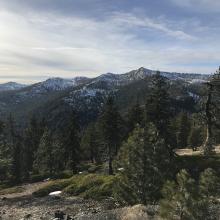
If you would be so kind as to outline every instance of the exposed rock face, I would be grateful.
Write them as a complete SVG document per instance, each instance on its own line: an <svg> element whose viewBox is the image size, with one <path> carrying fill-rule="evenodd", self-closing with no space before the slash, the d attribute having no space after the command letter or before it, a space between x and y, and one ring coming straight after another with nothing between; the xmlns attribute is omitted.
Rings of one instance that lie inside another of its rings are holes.
<svg viewBox="0 0 220 220"><path fill-rule="evenodd" d="M148 220L147 207L146 207L142 205L136 205L136 206L125 208L123 209L121 214L120 215L120 220Z"/></svg>

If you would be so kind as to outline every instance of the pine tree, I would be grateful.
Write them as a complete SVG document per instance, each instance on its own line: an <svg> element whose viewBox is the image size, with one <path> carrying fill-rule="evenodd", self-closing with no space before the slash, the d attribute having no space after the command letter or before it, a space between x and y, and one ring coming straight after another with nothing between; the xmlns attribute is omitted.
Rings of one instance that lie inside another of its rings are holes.
<svg viewBox="0 0 220 220"><path fill-rule="evenodd" d="M212 169L207 169L201 174L198 182L195 182L187 172L186 170L181 170L177 175L176 182L172 181L168 181L164 186L162 192L163 198L160 202L160 208L159 212L162 219L173 220L197 220L201 219L212 220L219 220L219 212L217 202L220 187L219 184L219 179L216 174Z"/></svg>
<svg viewBox="0 0 220 220"><path fill-rule="evenodd" d="M11 175L13 179L13 181L17 183L21 181L22 172L21 151L22 153L23 142L22 138L19 133L18 135L17 127L16 123L12 115L10 113L10 115L7 122L7 143L8 143L11 160L11 168L10 166L11 171Z"/></svg>
<svg viewBox="0 0 220 220"><path fill-rule="evenodd" d="M40 141L39 147L36 154L36 158L34 164L35 169L43 173L49 172L51 176L52 174L57 173L63 170L64 168L64 160L65 162L64 153L64 149L62 143L52 135L52 132L46 127L44 131L43 135Z"/></svg>
<svg viewBox="0 0 220 220"><path fill-rule="evenodd" d="M82 148L87 157L89 158L92 163L99 163L101 159L100 156L100 150L99 135L96 124L93 123L88 126L83 135L81 143Z"/></svg>
<svg viewBox="0 0 220 220"><path fill-rule="evenodd" d="M208 198L217 198L219 196L220 190L220 184L219 180L220 180L216 173L213 169L209 168L203 172L201 173L199 181L199 185L200 193L203 197Z"/></svg>
<svg viewBox="0 0 220 220"><path fill-rule="evenodd" d="M65 162L64 151L63 144L61 142L58 138L53 138L53 147L52 151L53 159L53 168L54 172L58 173L64 170L65 169L65 165L64 160Z"/></svg>
<svg viewBox="0 0 220 220"><path fill-rule="evenodd" d="M214 170L210 168L209 168L200 174L199 183L199 197L198 201L197 208L200 212L197 212L197 219L218 220L220 215L218 197L219 199L220 187L219 178Z"/></svg>
<svg viewBox="0 0 220 220"><path fill-rule="evenodd" d="M163 198L165 198L160 201L160 208L159 212L162 219L173 220L196 220L196 212L197 212L196 208L195 203L197 199L197 195L195 187L195 182L186 171L187 170L182 170L178 173L177 178L177 182L172 181L168 181L164 186L162 192Z"/></svg>
<svg viewBox="0 0 220 220"><path fill-rule="evenodd" d="M109 175L112 175L113 173L113 169L112 164L114 156L117 155L118 150L120 142L120 124L119 126L120 115L117 110L116 106L115 106L113 97L110 96L107 100L103 114L101 116L101 120L103 135L105 141L105 145L108 153L109 171Z"/></svg>
<svg viewBox="0 0 220 220"><path fill-rule="evenodd" d="M190 122L189 118L186 112L182 112L179 117L179 124L178 139L177 137L178 141L178 147L181 148L186 148L188 145L188 141L190 130L191 125Z"/></svg>
<svg viewBox="0 0 220 220"><path fill-rule="evenodd" d="M40 141L39 147L36 155L35 166L35 168L41 171L45 172L49 171L50 174L52 174L54 170L54 162L53 147L53 143L51 131L46 127L42 137Z"/></svg>
<svg viewBox="0 0 220 220"><path fill-rule="evenodd" d="M128 128L129 132L133 131L133 130L136 126L138 123L139 125L143 124L144 119L144 115L143 111L138 103L137 103L129 109L128 116Z"/></svg>
<svg viewBox="0 0 220 220"><path fill-rule="evenodd" d="M159 195L160 189L162 186L163 182L170 172L169 169L169 155L167 151L164 146L164 141L158 135L157 130L153 124L150 124L148 128L143 128L137 127L128 139L126 143L123 144L119 153L118 160L118 167L122 167L124 169L123 174L125 179L133 190L133 192L136 196L138 202L145 204L150 201L155 201Z"/></svg>
<svg viewBox="0 0 220 220"><path fill-rule="evenodd" d="M45 125L41 123L38 122L34 116L33 116L30 121L28 128L25 130L24 141L24 164L25 174L27 178L32 170L33 172L33 163L35 159L35 156L39 146L41 138L43 134Z"/></svg>
<svg viewBox="0 0 220 220"><path fill-rule="evenodd" d="M193 127L192 127L190 132L188 140L189 146L191 146L194 151L199 147L201 146L204 140L203 132L201 127L195 126Z"/></svg>
<svg viewBox="0 0 220 220"><path fill-rule="evenodd" d="M74 110L69 121L69 126L67 126L67 130L65 132L65 136L63 139L64 153L66 164L67 165L68 165L73 172L73 173L77 173L78 169L77 167L79 164L81 157L80 138L80 130L77 113Z"/></svg>
<svg viewBox="0 0 220 220"><path fill-rule="evenodd" d="M170 128L170 119L172 116L172 111L170 107L170 99L168 91L169 90L168 85L166 78L161 75L159 71L153 76L152 83L151 92L147 99L146 104L146 123L152 122L156 127L157 130L160 137L164 139L165 143L165 145L170 154L170 159L173 155L173 150L175 147L173 141L173 137L172 132Z"/></svg>
<svg viewBox="0 0 220 220"><path fill-rule="evenodd" d="M10 149L8 144L6 140L5 133L5 125L1 120L0 123L0 181L3 181L9 178L10 171L11 169L11 158Z"/></svg>
<svg viewBox="0 0 220 220"><path fill-rule="evenodd" d="M16 139L16 143L14 143L12 151L12 155L11 168L11 173L13 178L13 182L15 183L19 183L21 181L22 173L22 164L21 160L22 146L22 141L20 137Z"/></svg>

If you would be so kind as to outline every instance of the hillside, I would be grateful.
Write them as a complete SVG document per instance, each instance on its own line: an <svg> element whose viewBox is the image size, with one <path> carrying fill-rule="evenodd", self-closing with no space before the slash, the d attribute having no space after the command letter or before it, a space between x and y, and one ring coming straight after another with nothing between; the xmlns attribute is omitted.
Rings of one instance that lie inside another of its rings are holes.
<svg viewBox="0 0 220 220"><path fill-rule="evenodd" d="M0 91L0 117L4 120L12 113L17 120L23 124L30 118L32 114L37 114L43 118L44 116L50 114L49 120L52 124L55 119L59 119L60 114L64 115L73 109L77 109L83 117L82 118L82 122L87 124L89 121L94 120L101 110L103 103L107 95L111 93L114 93L116 97L117 103L121 111L126 111L129 105L136 102L138 97L138 102L143 103L147 93L150 93L150 87L151 77L157 72L142 67L124 74L117 74L109 73L101 75L95 78L77 77L72 79L52 78L45 81L18 89L12 89L9 91ZM161 72L161 75L165 76L170 82L171 91L174 91L173 101L183 106L186 101L190 103L189 107L192 111L194 103L193 102L199 99L202 82L206 81L210 75L193 74L177 73Z"/></svg>

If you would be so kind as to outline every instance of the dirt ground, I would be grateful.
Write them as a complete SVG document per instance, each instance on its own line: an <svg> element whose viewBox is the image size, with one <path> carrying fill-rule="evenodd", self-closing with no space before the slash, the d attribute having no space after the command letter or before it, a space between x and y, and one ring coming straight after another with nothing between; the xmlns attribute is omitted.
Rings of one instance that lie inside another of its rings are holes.
<svg viewBox="0 0 220 220"><path fill-rule="evenodd" d="M40 183L27 184L20 186L23 190L22 192L2 195L0 197L0 220L27 220L25 219L34 220L55 220L55 214L57 211L61 211L70 217L70 219L79 220L146 220L150 219L148 216L146 207L139 205L133 207L117 208L118 206L112 199L108 199L101 202L94 201L90 200L85 200L81 198L75 197L67 197L64 195L53 197L55 196L48 196L41 198L36 198L32 196L33 192L45 186L49 182L38 182Z"/></svg>
<svg viewBox="0 0 220 220"><path fill-rule="evenodd" d="M202 148L199 148L195 151L191 150L193 149L187 148L185 149L178 149L175 151L177 155L181 156L185 156L183 155L187 156L198 155L202 155L203 153L203 152ZM215 147L215 152L216 154L220 154L220 145Z"/></svg>

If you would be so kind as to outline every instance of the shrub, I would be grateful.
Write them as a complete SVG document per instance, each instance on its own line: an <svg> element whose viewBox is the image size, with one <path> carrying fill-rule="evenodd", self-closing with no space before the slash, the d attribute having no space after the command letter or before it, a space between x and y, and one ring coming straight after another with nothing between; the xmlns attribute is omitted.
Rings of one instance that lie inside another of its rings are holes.
<svg viewBox="0 0 220 220"><path fill-rule="evenodd" d="M114 176L101 175L97 174L85 174L83 175L76 175L69 179L60 180L56 180L51 182L46 186L33 193L34 196L41 197L46 196L51 192L60 190L69 195L79 196L88 199L101 200L107 198L112 197L118 200L121 188L119 186L122 184L120 183L121 179L118 175Z"/></svg>
<svg viewBox="0 0 220 220"><path fill-rule="evenodd" d="M50 193L54 191L58 191L63 189L70 184L71 179L65 179L63 180L59 180L53 181L48 183L48 185L40 189L33 193L34 196L38 197L42 197L46 196Z"/></svg>

